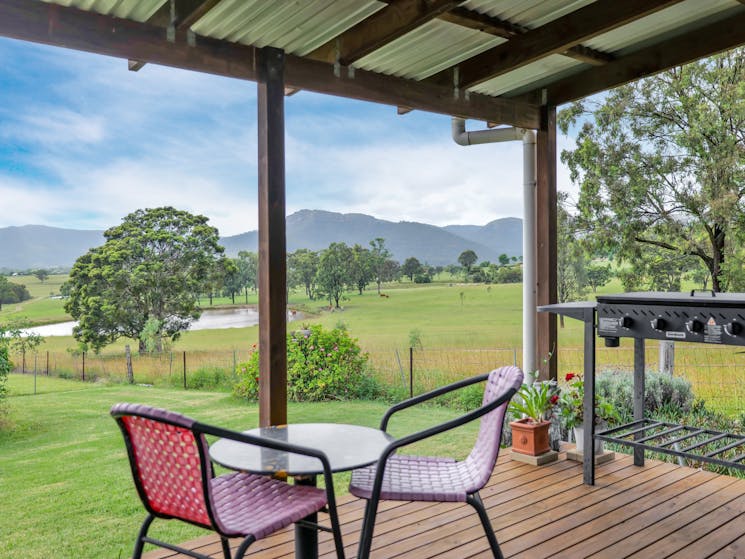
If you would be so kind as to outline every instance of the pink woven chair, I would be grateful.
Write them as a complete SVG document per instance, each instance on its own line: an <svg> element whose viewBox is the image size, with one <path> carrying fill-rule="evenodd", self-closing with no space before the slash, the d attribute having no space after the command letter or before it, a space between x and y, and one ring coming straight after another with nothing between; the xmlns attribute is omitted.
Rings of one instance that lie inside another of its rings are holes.
<svg viewBox="0 0 745 559"><path fill-rule="evenodd" d="M362 528L358 558L365 559L369 558L379 500L466 502L476 509L495 558L504 558L479 493L492 474L498 455L505 412L510 400L522 384L523 374L518 367L507 366L491 372L446 386L400 403L390 408L382 419L381 429L386 430L388 422L394 413L446 393L480 382L487 381L481 407L447 422L396 440L389 445L376 464L353 472L350 487L351 493L368 501ZM397 449L465 424L480 417L480 427L476 442L468 457L461 461L438 457L395 455Z"/></svg>
<svg viewBox="0 0 745 559"><path fill-rule="evenodd" d="M148 514L139 531L132 559L140 559L146 542L200 559L212 559L207 556L146 536L154 518L177 519L217 532L220 536L225 559L231 559L228 538L239 537L244 538L236 552L235 559L241 559L253 542L323 509L327 504L338 559L344 559L343 547L337 514L330 467L326 455L318 451L207 425L170 411L133 404L117 404L110 409L124 436L135 485ZM209 456L205 434L269 448L317 457L323 465L326 490L305 485L292 485L266 476L243 473L229 473L216 477Z"/></svg>

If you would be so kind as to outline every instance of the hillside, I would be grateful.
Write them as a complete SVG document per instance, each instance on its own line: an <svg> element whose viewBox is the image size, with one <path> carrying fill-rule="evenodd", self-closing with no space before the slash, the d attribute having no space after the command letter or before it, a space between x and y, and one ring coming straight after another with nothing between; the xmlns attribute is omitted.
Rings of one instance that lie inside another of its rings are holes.
<svg viewBox="0 0 745 559"><path fill-rule="evenodd" d="M333 242L344 242L350 245L357 244L368 247L370 241L378 237L384 238L393 258L401 262L411 256L431 265L444 265L456 263L460 252L470 249L476 252L480 260L496 261L499 255L520 256L522 243L521 220L516 218L498 219L483 226L457 225L438 227L422 223L385 221L363 214L345 214L316 210L302 210L287 217L287 248L289 252L302 248L321 250ZM104 241L102 231L66 229L35 225L0 228L0 270L22 270L45 267L70 267L78 257ZM221 242L229 256L236 256L239 250L257 251L258 232L252 231L238 235L223 237Z"/></svg>

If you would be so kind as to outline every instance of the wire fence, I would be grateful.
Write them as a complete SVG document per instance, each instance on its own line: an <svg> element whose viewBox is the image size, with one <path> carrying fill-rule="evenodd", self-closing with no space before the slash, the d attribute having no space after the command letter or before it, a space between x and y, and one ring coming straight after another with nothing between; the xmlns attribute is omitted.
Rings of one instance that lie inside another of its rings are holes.
<svg viewBox="0 0 745 559"><path fill-rule="evenodd" d="M430 348L389 347L368 349L370 369L379 382L415 394L507 364L522 364L521 348ZM696 396L706 401L710 407L734 416L745 412L745 354L730 346L682 344L676 346L673 373L690 381ZM168 352L157 356L131 354L132 379L134 383L167 385L186 388L213 388L230 389L237 378L236 367L250 357L250 350L229 350L225 351ZM13 356L14 372L69 378L93 382L104 380L128 382L126 355L38 351L30 354ZM601 372L605 370L633 372L633 346L616 348L598 347L596 353L596 369ZM579 347L561 347L556 355L560 380L569 372L582 372L584 365L583 349ZM648 370L658 370L659 349L656 343L646 343L646 362Z"/></svg>

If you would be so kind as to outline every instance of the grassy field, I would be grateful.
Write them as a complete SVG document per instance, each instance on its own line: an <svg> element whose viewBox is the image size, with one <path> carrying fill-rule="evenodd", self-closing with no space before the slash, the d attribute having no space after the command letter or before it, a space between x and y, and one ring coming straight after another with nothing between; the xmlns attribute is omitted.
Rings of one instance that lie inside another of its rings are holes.
<svg viewBox="0 0 745 559"><path fill-rule="evenodd" d="M520 284L497 284L493 285L441 283L418 285L404 282L384 286L385 297L380 297L374 288L361 295L349 293L341 309L329 309L325 301L309 301L299 289L290 294L290 306L305 313L304 319L290 325L292 330L306 323L320 323L328 327L344 324L369 355L378 379L390 385L408 385L409 349L413 335L422 343L414 352L415 386L419 391L507 363L521 363L522 316ZM188 354L187 370L228 369L245 358L258 337L258 327L236 329L205 330L186 333L170 347L171 353L156 361L141 359L137 366L138 382L177 383L173 377L183 370L183 351ZM679 344L676 350L676 372L692 381L696 394L718 409L735 414L743 411L741 402L745 399L745 381L739 373L745 365L745 355L733 347L704 345ZM568 318L559 332L557 357L560 375L583 368L583 324ZM71 337L48 337L37 355L37 370L45 368L47 350L53 364L81 372L81 358L68 352L77 345ZM42 285L34 277L22 277L28 286L39 298L24 305L30 316L65 318L57 300L48 300L47 287L61 283L60 278L50 278ZM137 346L130 340L121 340L104 349L100 356L88 354L88 367L93 375L124 374L124 345ZM631 369L633 362L633 345L629 339L622 339L620 348L606 348L599 341L597 352L597 369ZM657 343L651 340L647 345L647 365L655 368L657 361ZM618 282L611 282L598 293L616 293L623 290ZM215 305L230 303L227 298L213 300ZM27 356L27 366L33 370L33 356ZM249 304L256 303L256 294L249 295ZM5 309L0 315L0 322L7 317ZM245 301L239 296L236 303Z"/></svg>
<svg viewBox="0 0 745 559"><path fill-rule="evenodd" d="M73 559L125 558L130 556L133 542L144 513L132 482L122 437L108 411L114 403L124 401L144 403L176 410L204 421L238 429L253 428L258 424L258 408L224 394L192 391L187 392L125 385L103 386L51 378L38 378L37 396L30 396L32 376L10 375L10 426L0 430L0 494L3 500L2 527L0 534L0 557L38 559L50 556ZM378 402L336 402L326 403L290 404L288 414L292 422L343 422L376 427L387 406ZM391 432L399 435L443 421L454 415L448 409L432 407L405 413L391 424ZM465 454L475 435L475 424L421 446L417 451ZM205 531L173 522L156 523L153 535L179 542L201 535ZM346 492L349 474L338 474L335 481L337 492Z"/></svg>

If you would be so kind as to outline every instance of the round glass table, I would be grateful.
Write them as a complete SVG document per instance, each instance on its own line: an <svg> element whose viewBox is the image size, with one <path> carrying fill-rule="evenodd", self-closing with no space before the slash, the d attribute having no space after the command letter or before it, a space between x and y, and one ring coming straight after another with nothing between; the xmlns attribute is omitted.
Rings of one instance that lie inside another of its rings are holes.
<svg viewBox="0 0 745 559"><path fill-rule="evenodd" d="M245 433L324 451L334 473L367 466L377 461L383 451L394 438L381 430L356 425L325 423L301 423L252 429ZM211 445L209 450L211 459L216 463L230 469L258 474L286 474L295 477L295 483L315 485L317 475L323 472L321 462L316 458L261 447L227 439L220 439ZM315 559L318 555L317 530L297 524L295 530L296 556L305 559ZM316 522L315 514L306 519L312 523Z"/></svg>

